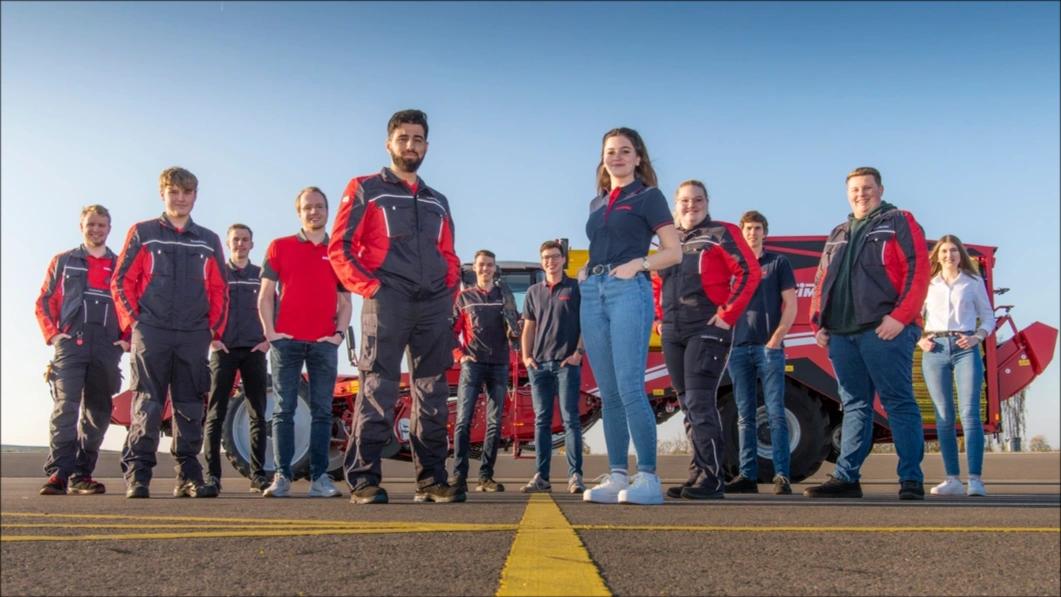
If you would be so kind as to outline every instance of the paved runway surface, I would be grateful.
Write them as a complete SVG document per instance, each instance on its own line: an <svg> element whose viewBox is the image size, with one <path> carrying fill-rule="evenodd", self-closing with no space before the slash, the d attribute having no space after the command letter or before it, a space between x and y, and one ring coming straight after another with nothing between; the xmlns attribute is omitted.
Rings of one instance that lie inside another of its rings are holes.
<svg viewBox="0 0 1061 597"><path fill-rule="evenodd" d="M662 595L715 594L856 594L860 595L953 594L1059 595L1061 585L1061 457L1056 454L988 454L985 469L989 498L929 498L922 502L897 501L893 455L874 455L866 465L863 500L810 500L800 496L736 495L712 502L669 501L662 507L610 506L582 503L579 497L558 492L532 498L517 492L533 470L533 462L502 455L497 474L510 491L500 494L471 493L466 504L413 504L410 464L390 461L384 469L392 502L384 506L354 506L345 499L264 499L246 492L247 482L228 470L220 499L172 499L171 460L161 454L151 500L125 500L113 455L105 455L99 471L110 492L101 496L39 496L41 454L3 454L0 505L0 594L92 594L170 595L187 594L423 595L566 594ZM684 457L662 457L660 469L665 479L680 480L687 462ZM939 480L939 455L928 455L924 467L928 482ZM588 473L601 472L605 461L594 455L585 464ZM295 483L296 494L305 495L307 482ZM833 468L827 464L816 480Z"/></svg>

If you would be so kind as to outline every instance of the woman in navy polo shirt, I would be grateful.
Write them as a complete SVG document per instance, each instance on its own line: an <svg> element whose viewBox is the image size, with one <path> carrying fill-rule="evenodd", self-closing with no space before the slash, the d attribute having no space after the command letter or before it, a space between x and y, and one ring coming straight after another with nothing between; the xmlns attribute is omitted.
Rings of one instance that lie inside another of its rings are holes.
<svg viewBox="0 0 1061 597"><path fill-rule="evenodd" d="M649 271L666 268L681 261L681 250L672 217L664 195L656 187L657 181L644 142L635 130L619 127L604 134L601 160L597 170L598 196L592 200L586 229L590 242L588 263L579 273L582 300L580 314L584 341L602 401L605 439L609 457L609 475L595 487L584 491L584 502L658 504L664 500L656 471L656 419L645 393L644 374L654 311ZM638 473L632 480L627 477L627 455L631 438L636 452ZM661 247L654 255L647 255L653 237L659 235Z"/></svg>

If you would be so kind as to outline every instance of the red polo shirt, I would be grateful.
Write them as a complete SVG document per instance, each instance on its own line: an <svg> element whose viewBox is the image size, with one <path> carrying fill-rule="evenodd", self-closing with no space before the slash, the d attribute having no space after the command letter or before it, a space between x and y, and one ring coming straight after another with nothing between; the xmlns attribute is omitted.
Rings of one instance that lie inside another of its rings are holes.
<svg viewBox="0 0 1061 597"><path fill-rule="evenodd" d="M337 307L338 291L343 290L329 260L327 252L328 240L327 234L321 244L312 244L301 230L298 234L274 240L268 247L262 267L262 278L277 281L279 292L274 327L278 333L290 334L295 340L313 342L322 337L334 335L337 328Z"/></svg>

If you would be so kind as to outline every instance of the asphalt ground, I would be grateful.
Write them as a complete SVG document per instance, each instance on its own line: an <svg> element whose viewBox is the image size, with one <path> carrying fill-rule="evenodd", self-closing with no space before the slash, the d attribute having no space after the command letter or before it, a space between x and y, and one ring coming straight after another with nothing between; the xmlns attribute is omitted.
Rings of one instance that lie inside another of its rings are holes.
<svg viewBox="0 0 1061 597"><path fill-rule="evenodd" d="M633 595L752 594L851 595L1061 595L1061 456L1057 454L988 454L985 462L986 498L928 496L924 502L898 501L894 455L872 455L863 470L863 500L810 500L797 494L833 469L828 463L811 481L794 486L794 496L734 495L711 502L672 500L655 507L586 504L577 496L559 492L531 498L517 490L533 473L533 461L501 456L496 474L509 491L497 494L471 493L465 504L414 504L411 464L387 461L384 471L392 503L382 506L356 506L343 499L264 499L246 491L248 482L227 470L222 495L216 499L172 499L171 458L161 454L151 500L125 500L114 453L104 455L98 470L110 493L98 496L39 496L41 453L0 456L0 592L4 595L179 595L183 594L384 595L604 594ZM661 457L660 470L666 482L683 480L687 457ZM925 456L926 486L938 481L942 472L937 454ZM584 469L592 475L606 468L602 456L589 456ZM564 458L554 455L554 480L559 481ZM295 483L295 494L304 495L309 483Z"/></svg>

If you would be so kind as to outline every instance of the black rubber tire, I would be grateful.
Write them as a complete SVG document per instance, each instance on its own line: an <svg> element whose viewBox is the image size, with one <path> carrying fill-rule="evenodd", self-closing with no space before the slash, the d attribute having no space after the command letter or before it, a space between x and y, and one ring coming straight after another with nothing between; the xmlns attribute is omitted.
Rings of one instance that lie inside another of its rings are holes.
<svg viewBox="0 0 1061 597"><path fill-rule="evenodd" d="M795 440L796 446L791 450L790 463L790 481L794 483L802 481L816 473L828 455L831 447L829 417L822 404L794 383L786 382L785 404L790 427L790 441ZM725 453L724 464L727 480L731 479L739 473L739 445L736 407L731 386L718 398L725 432ZM774 473L772 460L768 455L770 451L763 439L770 438L760 395L759 398L760 416L758 420L760 427L759 438L758 483L771 483Z"/></svg>
<svg viewBox="0 0 1061 597"><path fill-rule="evenodd" d="M234 468L248 479L252 473L250 461L249 414L250 410L242 385L231 398L222 434L222 444L227 458ZM267 390L266 404L267 431L268 442L265 451L264 473L270 478L275 474L275 463L272 442L272 414L275 403L275 397L270 384ZM309 455L308 446L296 447L292 467L294 479L308 478L309 474ZM307 426L304 436L308 445L308 420L309 416L308 391L308 384L303 381L299 388L299 404L296 410L296 428L304 421ZM296 429L296 442L299 433Z"/></svg>
<svg viewBox="0 0 1061 597"><path fill-rule="evenodd" d="M831 463L835 463L839 457L840 451L840 440L842 425L842 418L838 418L828 431L830 442L830 451L826 458L827 461Z"/></svg>

